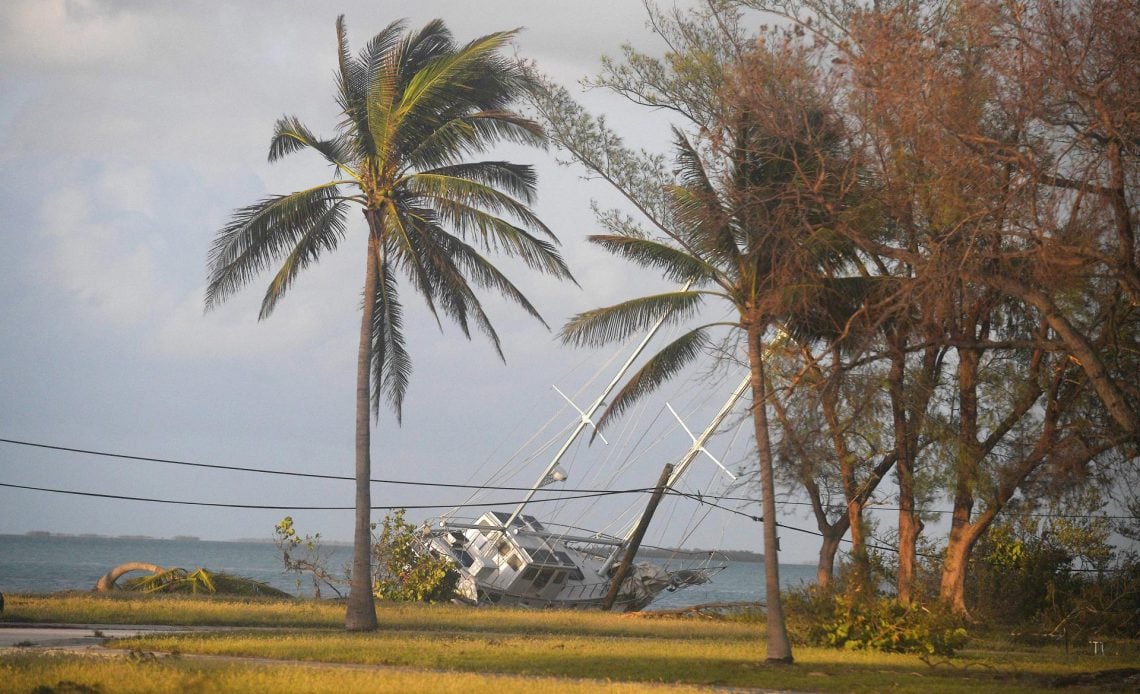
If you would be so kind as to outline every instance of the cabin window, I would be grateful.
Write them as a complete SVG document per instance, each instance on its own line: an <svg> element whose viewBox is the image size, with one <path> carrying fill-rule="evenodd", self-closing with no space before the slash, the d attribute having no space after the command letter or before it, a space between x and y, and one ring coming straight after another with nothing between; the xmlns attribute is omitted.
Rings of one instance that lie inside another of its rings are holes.
<svg viewBox="0 0 1140 694"><path fill-rule="evenodd" d="M507 557L507 562L511 567L513 569L517 571L521 569L523 565L522 561L516 553L510 553Z"/></svg>
<svg viewBox="0 0 1140 694"><path fill-rule="evenodd" d="M525 580L533 580L538 573L538 569L532 566L533 567L529 567L523 572L522 577Z"/></svg>
<svg viewBox="0 0 1140 694"><path fill-rule="evenodd" d="M509 555L511 552L511 544L504 540L497 545L497 550L500 555L505 556Z"/></svg>
<svg viewBox="0 0 1140 694"><path fill-rule="evenodd" d="M533 582L534 587L537 589L541 589L547 585L552 577L554 572L550 569L541 569Z"/></svg>
<svg viewBox="0 0 1140 694"><path fill-rule="evenodd" d="M558 585L564 584L566 579L566 572L562 571L558 571L553 575L552 583Z"/></svg>
<svg viewBox="0 0 1140 694"><path fill-rule="evenodd" d="M570 579L577 581L584 581L584 575L579 569L575 568L570 574Z"/></svg>

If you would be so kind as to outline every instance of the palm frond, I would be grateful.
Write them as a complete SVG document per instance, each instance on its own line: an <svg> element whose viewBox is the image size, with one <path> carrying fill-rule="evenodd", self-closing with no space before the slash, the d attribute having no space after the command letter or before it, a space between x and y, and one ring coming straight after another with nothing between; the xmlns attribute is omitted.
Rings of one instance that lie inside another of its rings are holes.
<svg viewBox="0 0 1140 694"><path fill-rule="evenodd" d="M337 100L342 110L343 118L339 126L340 130L350 136L358 154L365 155L374 153L370 138L364 137L368 132L367 123L366 95L369 80L367 64L351 55L348 44L346 23L342 14L336 22L338 50ZM394 22L372 39L368 46L377 48L378 53L383 54L387 42L398 38L403 26L402 22Z"/></svg>
<svg viewBox="0 0 1140 694"><path fill-rule="evenodd" d="M457 50L452 34L441 18L435 18L427 23L415 34L406 35L398 50L400 71L403 77L399 85L402 92L406 89L411 78L441 56L454 54Z"/></svg>
<svg viewBox="0 0 1140 694"><path fill-rule="evenodd" d="M735 266L739 258L740 251L731 226L731 216L724 208L721 196L706 170L699 151L680 130L674 129L676 160L679 170L678 177L681 184L668 187L670 211L681 236L685 243L707 256L710 261L725 267Z"/></svg>
<svg viewBox="0 0 1140 694"><path fill-rule="evenodd" d="M396 200L390 198L386 203L382 222L386 256L392 264L399 267L409 278L426 304L438 327L442 330L442 325L435 302L435 293L431 274L419 254L414 243L415 229L417 224L430 222L433 217L431 210L422 211L423 218L418 220L406 204L398 204Z"/></svg>
<svg viewBox="0 0 1140 694"><path fill-rule="evenodd" d="M398 284L383 249L379 247L378 252L382 256L377 259L377 291L373 308L372 335L373 349L371 369L372 374L371 405L374 414L378 414L381 396L385 398L394 411L398 422L402 423L402 405L406 394L412 371L411 359L406 347L403 331L403 309L398 296Z"/></svg>
<svg viewBox="0 0 1140 694"><path fill-rule="evenodd" d="M500 339L460 266L471 261L469 256L462 253L456 239L439 226L431 210L419 208L403 215L401 227L405 234L404 245L415 258L415 263L411 266L418 276L413 278L453 322L458 325L466 337L470 339L469 320L473 320L478 328L491 342L498 355L503 357ZM486 278L484 272L478 278Z"/></svg>
<svg viewBox="0 0 1140 694"><path fill-rule="evenodd" d="M537 238L525 230L482 210L445 199L424 198L424 202L431 204L440 219L453 228L456 234L465 238L473 232L478 235L481 247L485 250L500 252L512 257L519 257L528 267L559 278L575 281L567 265L553 244L545 240Z"/></svg>
<svg viewBox="0 0 1140 694"><path fill-rule="evenodd" d="M435 243L443 249L463 273L482 288L495 290L499 294L515 303L530 315L540 321L545 327L549 326L536 309L519 289L489 261L478 253L476 249L454 236L440 230L435 235Z"/></svg>
<svg viewBox="0 0 1140 694"><path fill-rule="evenodd" d="M495 188L475 180L427 172L408 175L401 183L410 191L439 205L458 205L469 208L479 208L497 214L508 214L528 227L541 231L551 239L555 238L552 231L534 214L526 204Z"/></svg>
<svg viewBox="0 0 1140 694"><path fill-rule="evenodd" d="M701 327L682 335L654 355L631 377L613 399L597 422L595 432L600 431L609 421L618 417L631 406L644 396L652 392L703 353L708 344L707 331Z"/></svg>
<svg viewBox="0 0 1140 694"><path fill-rule="evenodd" d="M269 316L280 299L292 284L297 274L320 259L323 253L335 250L339 243L345 237L345 210L346 204L342 201L337 201L313 223L312 227L303 235L283 262L281 267L270 284L262 303L259 319L264 319Z"/></svg>
<svg viewBox="0 0 1140 694"><path fill-rule="evenodd" d="M343 182L331 181L309 189L282 196L273 196L235 211L229 223L217 233L208 255L208 267L209 279L206 292L206 310L213 308L281 257L292 251L301 239L314 228L338 200L337 187Z"/></svg>
<svg viewBox="0 0 1140 694"><path fill-rule="evenodd" d="M283 117L277 121L268 156L269 162L274 162L288 154L307 148L316 149L332 166L358 180L359 174L352 168L353 154L342 137L329 140L322 140L317 137L295 117Z"/></svg>
<svg viewBox="0 0 1140 694"><path fill-rule="evenodd" d="M659 269L664 277L677 282L715 280L718 274L717 269L695 256L681 249L654 240L624 235L593 235L588 237L589 241L598 245L615 255L621 256L643 267Z"/></svg>
<svg viewBox="0 0 1140 694"><path fill-rule="evenodd" d="M366 125L359 138L369 141L369 153L377 163L386 163L399 154L393 152L393 132L396 127L395 111L399 102L398 82L400 76L396 64L384 64L372 74L365 99Z"/></svg>
<svg viewBox="0 0 1140 694"><path fill-rule="evenodd" d="M435 124L433 128L412 134L405 132L408 142L403 149L408 152L405 158L405 170L427 170L463 161L465 156L485 151L500 141L545 148L547 139L540 125L529 119L508 111L482 112L463 114Z"/></svg>
<svg viewBox="0 0 1140 694"><path fill-rule="evenodd" d="M400 115L415 118L415 114L437 113L445 110L441 101L459 98L461 103L474 103L471 95L479 95L480 90L474 86L488 77L488 58L518 34L516 30L489 34L474 40L455 52L436 51L432 60L412 74L403 92L400 105Z"/></svg>
<svg viewBox="0 0 1140 694"><path fill-rule="evenodd" d="M532 166L504 161L480 161L476 162L464 162L441 166L423 171L423 175L435 175L463 179L501 190L529 205L534 203L537 181L537 176Z"/></svg>
<svg viewBox="0 0 1140 694"><path fill-rule="evenodd" d="M457 118L465 118L476 112L496 111L510 103L519 90L511 86L509 65L493 61L494 54L514 33L503 32L485 37L453 53L440 55L411 76L400 96L400 104L391 117L393 145L402 153L413 152L448 122ZM495 132L484 127L473 127L470 132L482 139ZM494 137L474 146L474 151L481 151L494 141Z"/></svg>
<svg viewBox="0 0 1140 694"><path fill-rule="evenodd" d="M696 313L702 303L704 292L696 291L680 291L641 297L611 306L588 311L578 314L562 327L560 334L561 341L579 346L599 346L607 343L626 339L633 334L646 331L658 320L664 317L666 323L675 324L686 320Z"/></svg>

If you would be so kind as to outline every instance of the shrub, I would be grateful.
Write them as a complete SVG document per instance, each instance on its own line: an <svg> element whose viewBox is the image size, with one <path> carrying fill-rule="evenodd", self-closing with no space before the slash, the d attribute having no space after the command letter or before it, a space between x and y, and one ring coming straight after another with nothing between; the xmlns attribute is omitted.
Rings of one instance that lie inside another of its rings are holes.
<svg viewBox="0 0 1140 694"><path fill-rule="evenodd" d="M450 600L454 596L460 575L452 562L431 552L420 539L414 526L404 520L405 509L399 509L383 518L380 535L373 540L373 559L376 566L376 576L374 591L377 597L395 601L434 602Z"/></svg>
<svg viewBox="0 0 1140 694"><path fill-rule="evenodd" d="M789 625L797 641L810 645L857 650L865 649L887 652L914 653L950 656L966 644L969 636L959 620L940 608L931 610L920 606L903 604L892 598L855 596L810 588L787 595L787 608L791 617Z"/></svg>

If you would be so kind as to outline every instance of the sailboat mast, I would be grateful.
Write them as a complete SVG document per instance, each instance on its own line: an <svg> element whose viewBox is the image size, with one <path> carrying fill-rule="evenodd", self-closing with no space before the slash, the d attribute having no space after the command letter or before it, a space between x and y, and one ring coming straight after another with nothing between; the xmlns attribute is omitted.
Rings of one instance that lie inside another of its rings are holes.
<svg viewBox="0 0 1140 694"><path fill-rule="evenodd" d="M700 452L704 450L704 445L717 430L738 401L750 387L750 375L744 378L699 436L695 438L684 456L672 469L664 485L664 491L671 490L680 480ZM647 507L636 523L632 526L623 539L622 543L613 550L597 573L604 576L630 542L639 527L647 525L646 514L652 514L656 507L655 503Z"/></svg>
<svg viewBox="0 0 1140 694"><path fill-rule="evenodd" d="M680 462L675 465L673 473L668 481L667 488L672 489L685 473L693 461L703 449L704 445L708 440L719 428L728 414L744 394L750 388L751 376L747 375L742 381L703 431L694 441L692 445Z"/></svg>
<svg viewBox="0 0 1140 694"><path fill-rule="evenodd" d="M583 412L580 420L568 438L543 471L522 501L504 524L503 528L508 528L522 512L546 479L554 470L580 434L591 422L594 414L613 390L619 384L638 357L639 357L662 326L670 313L666 313L657 320L618 372L592 404ZM690 281L684 284L680 291L688 291L694 282Z"/></svg>

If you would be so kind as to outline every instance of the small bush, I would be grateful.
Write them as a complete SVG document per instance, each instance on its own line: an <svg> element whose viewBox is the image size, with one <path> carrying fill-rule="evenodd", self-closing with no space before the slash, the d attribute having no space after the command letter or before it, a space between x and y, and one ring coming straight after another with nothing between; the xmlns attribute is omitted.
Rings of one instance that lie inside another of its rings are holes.
<svg viewBox="0 0 1140 694"><path fill-rule="evenodd" d="M791 617L790 626L794 638L804 644L853 650L868 650L950 656L967 643L969 636L959 620L942 609L928 609L920 606L903 604L892 598L851 596L810 589L787 595L787 607Z"/></svg>
<svg viewBox="0 0 1140 694"><path fill-rule="evenodd" d="M373 539L373 559L376 566L375 596L392 601L435 602L450 600L454 596L460 575L452 562L446 558L438 556L427 549L418 535L414 526L404 520L404 509L399 509L384 518L379 536Z"/></svg>

